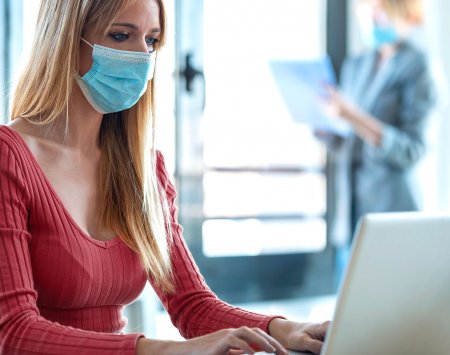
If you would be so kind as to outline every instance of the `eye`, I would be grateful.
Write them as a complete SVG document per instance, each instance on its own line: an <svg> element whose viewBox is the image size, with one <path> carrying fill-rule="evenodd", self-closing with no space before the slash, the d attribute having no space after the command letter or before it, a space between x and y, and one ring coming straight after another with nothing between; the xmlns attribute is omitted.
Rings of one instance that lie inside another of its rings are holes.
<svg viewBox="0 0 450 355"><path fill-rule="evenodd" d="M121 42L127 40L129 38L129 34L125 32L113 32L115 33L110 33L109 36L114 40L118 42Z"/></svg>
<svg viewBox="0 0 450 355"><path fill-rule="evenodd" d="M159 39L152 37L148 38L146 38L146 42L148 47L150 47L150 52L154 52L157 48L159 41Z"/></svg>

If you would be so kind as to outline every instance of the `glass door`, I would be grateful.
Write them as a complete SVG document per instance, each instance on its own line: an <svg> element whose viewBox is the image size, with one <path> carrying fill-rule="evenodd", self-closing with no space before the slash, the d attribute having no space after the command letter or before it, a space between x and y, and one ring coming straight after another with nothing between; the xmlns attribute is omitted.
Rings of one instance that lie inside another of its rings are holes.
<svg viewBox="0 0 450 355"><path fill-rule="evenodd" d="M326 53L326 5L324 0L280 0L276 2L256 0L179 0L176 7L177 21L177 55L180 79L177 90L176 130L177 151L176 172L179 194L180 220L184 227L184 235L202 272L211 288L223 298L233 302L296 296L308 296L333 292L333 250L328 242L326 225L327 211L326 152L307 126L299 123L291 116L277 88L276 78L271 70L271 62L281 60L302 60L321 57Z"/></svg>

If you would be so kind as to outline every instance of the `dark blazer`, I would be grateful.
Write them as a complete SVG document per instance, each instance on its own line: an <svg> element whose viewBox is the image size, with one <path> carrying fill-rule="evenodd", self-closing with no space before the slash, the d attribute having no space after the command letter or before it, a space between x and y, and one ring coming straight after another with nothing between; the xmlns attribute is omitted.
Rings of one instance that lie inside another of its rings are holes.
<svg viewBox="0 0 450 355"><path fill-rule="evenodd" d="M370 212L415 211L421 208L420 189L415 177L415 169L418 162L424 155L426 148L425 140L426 122L435 100L435 92L430 73L426 56L411 44L403 42L394 56L377 69L377 52L373 51L347 60L343 67L340 87L345 96L354 102L363 110L384 123L381 144L377 146L369 145L353 134L332 149L335 174L334 178L336 191L332 232L335 242L340 245L351 237L356 223L361 216Z"/></svg>

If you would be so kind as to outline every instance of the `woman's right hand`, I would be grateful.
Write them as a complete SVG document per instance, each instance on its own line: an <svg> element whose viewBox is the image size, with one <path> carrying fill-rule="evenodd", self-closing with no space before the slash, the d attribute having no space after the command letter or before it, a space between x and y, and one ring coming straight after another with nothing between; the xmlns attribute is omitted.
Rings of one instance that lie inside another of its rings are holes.
<svg viewBox="0 0 450 355"><path fill-rule="evenodd" d="M140 338L137 345L137 355L163 354L178 355L176 354L185 355L189 354L196 355L217 355L240 354L253 354L258 351L264 351L270 353L275 353L278 355L288 355L287 350L276 340L260 329L256 328L241 327L234 329L225 329L203 336L180 342L151 340Z"/></svg>

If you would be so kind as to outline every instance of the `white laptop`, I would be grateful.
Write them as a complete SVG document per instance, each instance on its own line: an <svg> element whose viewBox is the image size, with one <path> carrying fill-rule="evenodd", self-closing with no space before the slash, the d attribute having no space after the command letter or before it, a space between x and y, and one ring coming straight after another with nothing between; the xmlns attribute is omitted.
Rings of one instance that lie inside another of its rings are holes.
<svg viewBox="0 0 450 355"><path fill-rule="evenodd" d="M450 215L432 215L415 212L410 213L369 214L360 221L347 270L339 291L334 318L323 348L322 355L450 355Z"/></svg>

